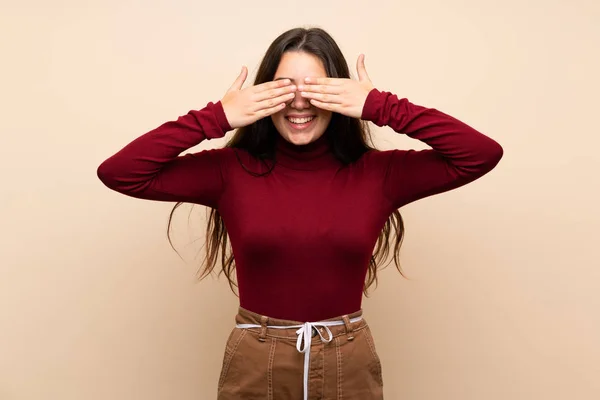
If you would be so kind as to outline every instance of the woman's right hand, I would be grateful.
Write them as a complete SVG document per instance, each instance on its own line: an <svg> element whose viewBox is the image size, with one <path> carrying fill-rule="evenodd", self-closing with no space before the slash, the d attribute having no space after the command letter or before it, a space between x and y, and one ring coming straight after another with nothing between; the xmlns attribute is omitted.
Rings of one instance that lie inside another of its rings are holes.
<svg viewBox="0 0 600 400"><path fill-rule="evenodd" d="M238 128L249 125L260 119L264 118L284 109L287 102L291 101L295 96L296 88L289 79L284 79L268 82L243 89L242 88L248 74L247 68L243 67L241 72L233 84L223 97L221 101L226 117L232 129Z"/></svg>

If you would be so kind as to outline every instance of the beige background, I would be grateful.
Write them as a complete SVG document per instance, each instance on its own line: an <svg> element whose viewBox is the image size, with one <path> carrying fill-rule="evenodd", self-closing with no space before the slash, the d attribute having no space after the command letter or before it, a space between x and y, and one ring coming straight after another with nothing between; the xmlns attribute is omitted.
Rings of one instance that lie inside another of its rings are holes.
<svg viewBox="0 0 600 400"><path fill-rule="evenodd" d="M598 254L600 145L598 122L600 6L596 0L546 1L301 1L52 1L2 2L0 17L1 178L0 311L0 400L183 400L214 398L225 337L231 328L237 302L223 279L195 283L194 245L183 248L189 240L185 210L177 214L177 243L187 256L185 264L169 246L165 236L166 219L172 204L147 202L121 196L104 188L95 175L99 163L137 136L192 109L219 99L245 63L253 74L266 47L282 31L297 25L320 25L335 35L353 70L358 53L365 52L367 68L376 86L454 115L480 129L504 145L505 156L498 168L481 180L459 190L409 205L403 211L408 231L401 261L411 281L404 280L391 266L382 272L380 286L364 304L383 361L386 398L415 400L600 399L600 263ZM422 146L388 129L374 130L380 148ZM192 239L203 233L203 209L194 209ZM221 146L224 141L213 141L202 148Z"/></svg>

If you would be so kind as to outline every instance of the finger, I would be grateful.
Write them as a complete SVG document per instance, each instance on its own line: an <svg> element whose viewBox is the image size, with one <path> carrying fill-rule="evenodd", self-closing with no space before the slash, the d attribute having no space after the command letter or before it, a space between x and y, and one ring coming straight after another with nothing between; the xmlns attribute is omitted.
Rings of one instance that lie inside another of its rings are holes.
<svg viewBox="0 0 600 400"><path fill-rule="evenodd" d="M289 85L273 89L269 89L261 91L254 95L254 101L261 101L269 99L288 94L289 93L294 93L297 89L295 85Z"/></svg>
<svg viewBox="0 0 600 400"><path fill-rule="evenodd" d="M286 103L281 103L274 106L262 109L257 112L259 118L264 118L271 115L276 113L284 109L286 105Z"/></svg>
<svg viewBox="0 0 600 400"><path fill-rule="evenodd" d="M310 102L312 105L316 107L327 111L338 112L340 106L339 104L335 104L323 102L320 101L315 99L311 99Z"/></svg>
<svg viewBox="0 0 600 400"><path fill-rule="evenodd" d="M342 85L345 83L346 79L340 78L322 78L310 77L306 77L304 81L308 84L324 85L337 86Z"/></svg>
<svg viewBox="0 0 600 400"><path fill-rule="evenodd" d="M359 81L366 81L370 80L370 79L366 70L365 64L364 62L365 58L364 54L360 54L357 61L357 70Z"/></svg>
<svg viewBox="0 0 600 400"><path fill-rule="evenodd" d="M322 93L306 92L301 92L301 96L308 99L315 100L323 103L338 104L342 104L342 96L337 95L333 94Z"/></svg>
<svg viewBox="0 0 600 400"><path fill-rule="evenodd" d="M276 97L266 99L262 101L255 103L254 111L261 111L279 107L283 104L285 108L286 103L290 101L295 97L295 93L287 93Z"/></svg>
<svg viewBox="0 0 600 400"><path fill-rule="evenodd" d="M246 66L243 66L241 71L240 73L234 82L231 86L228 91L234 91L241 90L242 87L247 77L248 73Z"/></svg>
<svg viewBox="0 0 600 400"><path fill-rule="evenodd" d="M299 85L298 90L307 92L320 93L336 94L340 94L344 92L343 88L340 86L325 85L309 84L304 85Z"/></svg>
<svg viewBox="0 0 600 400"><path fill-rule="evenodd" d="M254 89L255 87L256 92L261 92L265 91L279 88L287 86L292 84L291 80L289 79L278 79L274 81L269 81L255 86Z"/></svg>

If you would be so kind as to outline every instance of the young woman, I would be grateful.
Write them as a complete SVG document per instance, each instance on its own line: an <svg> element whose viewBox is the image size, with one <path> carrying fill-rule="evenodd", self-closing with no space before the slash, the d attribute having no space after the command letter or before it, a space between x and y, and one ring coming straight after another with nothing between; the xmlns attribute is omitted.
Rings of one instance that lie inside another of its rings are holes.
<svg viewBox="0 0 600 400"><path fill-rule="evenodd" d="M503 156L501 145L464 123L435 109L419 106L395 95L375 88L367 73L362 54L357 61L358 80L350 79L348 65L333 38L321 29L295 29L284 32L268 48L252 86L242 88L248 74L245 67L222 99L190 112L135 139L99 166L98 176L107 187L126 195L149 200L200 204L212 209L207 231L207 256L203 276L213 271L221 250L222 271L239 290L240 308L226 346L218 389L218 400L249 399L383 399L383 382L380 362L369 327L361 312L362 293L376 280L377 266L386 256L393 238L396 265L404 227L398 209L410 202L463 186L492 170ZM392 129L427 144L431 149L380 151L367 146L367 122ZM238 130L226 147L184 155L180 154L203 141L222 137L230 130ZM229 238L233 252L226 256Z"/></svg>

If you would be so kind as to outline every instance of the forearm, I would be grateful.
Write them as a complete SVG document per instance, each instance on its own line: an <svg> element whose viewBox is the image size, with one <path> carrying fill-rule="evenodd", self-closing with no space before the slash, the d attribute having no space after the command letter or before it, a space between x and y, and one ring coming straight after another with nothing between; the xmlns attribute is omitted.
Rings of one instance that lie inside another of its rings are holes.
<svg viewBox="0 0 600 400"><path fill-rule="evenodd" d="M396 96L388 92L381 92L374 89L369 95L363 111L363 119L369 120L379 126L388 126L397 132L421 141L428 145L441 156L455 169L457 174L480 175L492 169L499 161L503 154L503 149L497 142L461 121L435 109L419 106L411 103L406 99L400 99Z"/></svg>
<svg viewBox="0 0 600 400"><path fill-rule="evenodd" d="M128 191L133 190L135 186L143 185L159 173L163 167L175 159L184 151L208 139L222 137L230 129L220 103L209 103L204 109L191 111L174 121L167 122L135 139L102 163L99 167L97 172L100 179L110 188L120 191Z"/></svg>

